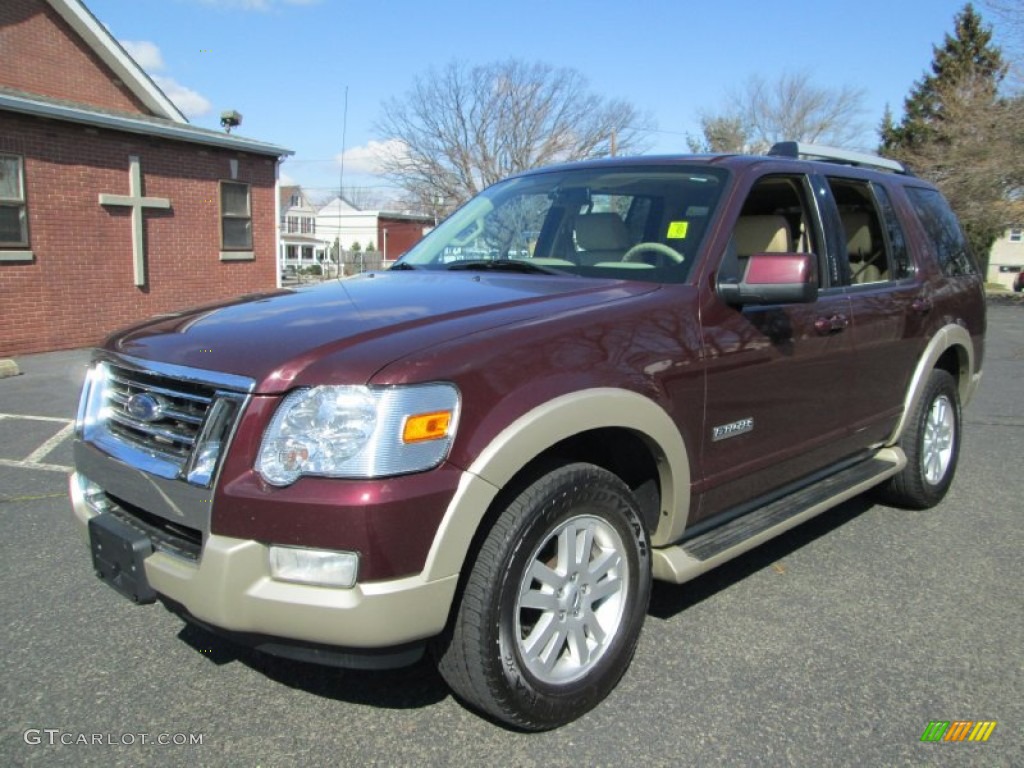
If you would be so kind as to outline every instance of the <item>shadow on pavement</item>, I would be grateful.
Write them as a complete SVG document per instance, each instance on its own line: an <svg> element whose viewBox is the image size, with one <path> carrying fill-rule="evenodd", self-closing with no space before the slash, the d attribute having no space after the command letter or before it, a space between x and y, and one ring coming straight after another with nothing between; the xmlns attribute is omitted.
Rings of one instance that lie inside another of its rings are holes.
<svg viewBox="0 0 1024 768"><path fill-rule="evenodd" d="M276 682L301 691L332 700L391 709L413 709L440 702L449 696L450 692L428 654L414 665L398 669L369 671L346 669L286 659L262 653L213 634L187 622L178 635L179 639L205 656L218 666L234 662L240 662Z"/></svg>
<svg viewBox="0 0 1024 768"><path fill-rule="evenodd" d="M814 518L689 582L679 585L654 581L648 613L651 617L667 620L789 555L818 538L828 534L849 522L876 505L868 494L856 497Z"/></svg>

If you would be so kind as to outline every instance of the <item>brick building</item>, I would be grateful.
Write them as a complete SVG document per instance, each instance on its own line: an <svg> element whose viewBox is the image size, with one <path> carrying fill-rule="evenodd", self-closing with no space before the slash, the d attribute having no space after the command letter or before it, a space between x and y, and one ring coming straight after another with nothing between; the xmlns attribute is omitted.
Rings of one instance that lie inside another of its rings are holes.
<svg viewBox="0 0 1024 768"><path fill-rule="evenodd" d="M0 357L95 344L116 327L150 316L241 294L274 288L277 284L278 164L289 151L271 144L194 127L78 0L1 0L0 5Z"/></svg>

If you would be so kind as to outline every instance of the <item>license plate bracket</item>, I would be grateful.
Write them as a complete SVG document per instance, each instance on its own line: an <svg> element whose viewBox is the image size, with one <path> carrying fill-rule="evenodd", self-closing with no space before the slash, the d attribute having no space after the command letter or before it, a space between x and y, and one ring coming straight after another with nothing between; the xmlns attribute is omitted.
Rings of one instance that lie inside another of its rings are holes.
<svg viewBox="0 0 1024 768"><path fill-rule="evenodd" d="M110 513L103 513L90 519L88 525L93 564L98 576L121 594L138 603L153 603L158 595L149 584L145 574L144 561L154 550L150 538Z"/></svg>

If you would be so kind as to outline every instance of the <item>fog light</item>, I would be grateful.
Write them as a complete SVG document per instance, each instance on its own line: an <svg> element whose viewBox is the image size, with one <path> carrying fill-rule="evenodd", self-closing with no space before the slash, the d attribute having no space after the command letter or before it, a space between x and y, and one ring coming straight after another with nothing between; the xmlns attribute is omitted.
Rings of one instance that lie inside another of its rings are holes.
<svg viewBox="0 0 1024 768"><path fill-rule="evenodd" d="M271 546L269 552L271 575L275 580L321 586L351 588L356 582L358 567L358 554L349 552L339 552L288 547Z"/></svg>
<svg viewBox="0 0 1024 768"><path fill-rule="evenodd" d="M79 489L85 503L94 514L98 514L110 510L112 505L105 492L101 487L83 475L77 475Z"/></svg>

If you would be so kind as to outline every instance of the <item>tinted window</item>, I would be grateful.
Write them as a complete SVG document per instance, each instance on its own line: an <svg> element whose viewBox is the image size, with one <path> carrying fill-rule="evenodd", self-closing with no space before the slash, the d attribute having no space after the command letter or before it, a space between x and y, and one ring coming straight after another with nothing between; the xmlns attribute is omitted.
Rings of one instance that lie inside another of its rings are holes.
<svg viewBox="0 0 1024 768"><path fill-rule="evenodd" d="M916 187L907 187L908 196L923 226L943 273L950 276L974 274L976 269L970 256L968 245L956 217L941 194L935 190Z"/></svg>

